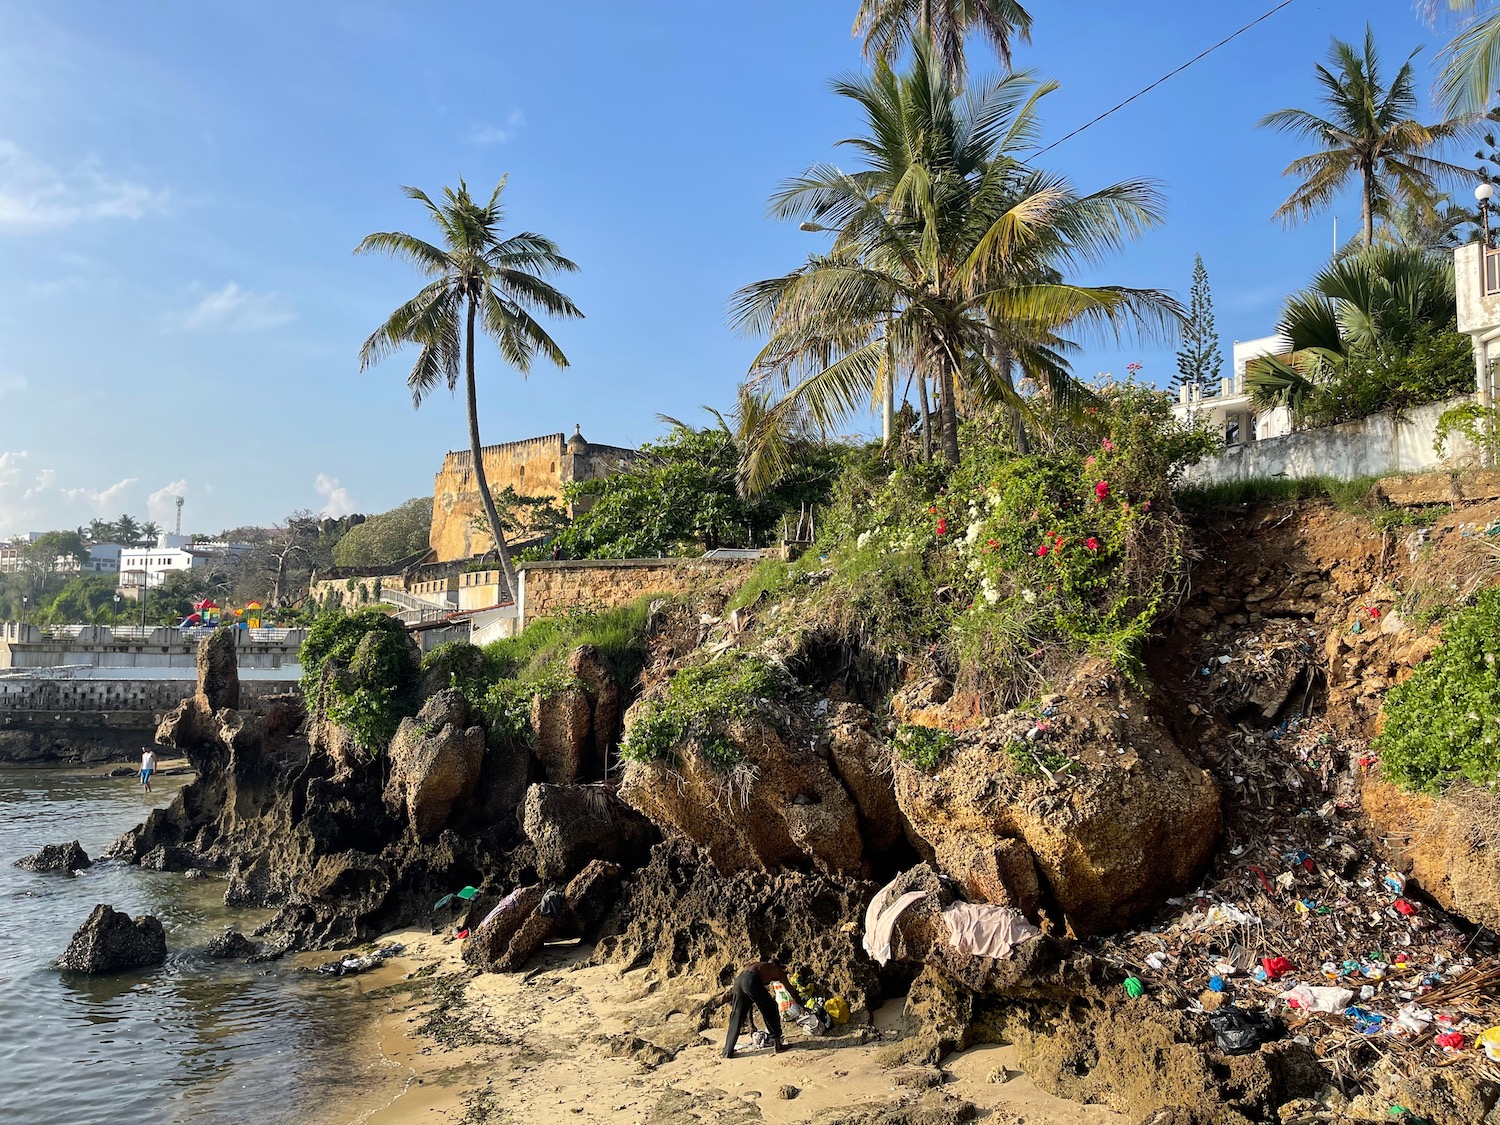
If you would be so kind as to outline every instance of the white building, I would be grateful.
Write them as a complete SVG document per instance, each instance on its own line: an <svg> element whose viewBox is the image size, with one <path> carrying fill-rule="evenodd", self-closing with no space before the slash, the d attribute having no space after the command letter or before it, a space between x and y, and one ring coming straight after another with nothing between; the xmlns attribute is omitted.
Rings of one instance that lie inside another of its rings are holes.
<svg viewBox="0 0 1500 1125"><path fill-rule="evenodd" d="M203 569L216 565L233 565L251 549L251 545L218 541L193 542L189 536L159 535L156 546L124 548L120 551L118 565L120 593L135 597L143 585L147 589L159 587L171 572Z"/></svg>
<svg viewBox="0 0 1500 1125"><path fill-rule="evenodd" d="M1233 376L1220 379L1218 387L1180 388L1178 404L1174 404L1174 415L1183 422L1204 421L1231 446L1282 435L1292 431L1290 412L1285 406L1268 409L1257 406L1245 386L1245 375L1248 362L1259 357L1285 355L1290 349L1290 342L1281 334L1233 343Z"/></svg>
<svg viewBox="0 0 1500 1125"><path fill-rule="evenodd" d="M120 560L124 549L120 544L110 543L94 543L87 546L87 556L79 562L81 572L86 574L117 573L120 569Z"/></svg>

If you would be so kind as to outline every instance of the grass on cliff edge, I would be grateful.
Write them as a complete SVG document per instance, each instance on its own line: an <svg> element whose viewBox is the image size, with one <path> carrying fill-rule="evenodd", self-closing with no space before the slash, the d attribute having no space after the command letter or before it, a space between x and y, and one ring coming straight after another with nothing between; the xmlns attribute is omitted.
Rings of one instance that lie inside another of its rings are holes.
<svg viewBox="0 0 1500 1125"><path fill-rule="evenodd" d="M484 647L484 657L498 678L512 678L527 681L545 681L565 673L569 653L582 645L594 645L610 666L620 687L629 689L639 676L647 657L646 626L651 604L660 598L647 595L623 607L594 610L577 609L556 617L537 619L518 636L495 641Z"/></svg>

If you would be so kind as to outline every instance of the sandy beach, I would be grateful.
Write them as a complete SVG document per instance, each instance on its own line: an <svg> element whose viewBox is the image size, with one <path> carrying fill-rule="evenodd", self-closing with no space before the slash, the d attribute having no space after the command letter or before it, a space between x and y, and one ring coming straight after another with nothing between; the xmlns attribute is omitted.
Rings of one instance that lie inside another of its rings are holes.
<svg viewBox="0 0 1500 1125"><path fill-rule="evenodd" d="M708 995L682 991L645 968L622 974L617 966L589 964L591 949L574 945L550 945L526 973L468 977L457 945L417 930L389 934L380 943L403 942L407 949L367 977L389 1005L373 1025L364 1048L374 1060L371 1085L327 1107L327 1125L479 1125L484 1122L554 1125L558 1122L765 1122L776 1125L858 1118L905 1103L920 1111L912 1120L961 1120L965 1101L993 1125L1123 1125L1128 1119L1099 1106L1080 1106L1046 1095L1016 1068L1013 1048L983 1045L951 1056L939 1068L882 1066L882 1054L896 1038L902 1000L887 1002L870 1021L858 1012L847 1026L817 1039L791 1029L785 1053L746 1049L731 1061L721 1058L723 1024L698 1031L696 1008Z"/></svg>

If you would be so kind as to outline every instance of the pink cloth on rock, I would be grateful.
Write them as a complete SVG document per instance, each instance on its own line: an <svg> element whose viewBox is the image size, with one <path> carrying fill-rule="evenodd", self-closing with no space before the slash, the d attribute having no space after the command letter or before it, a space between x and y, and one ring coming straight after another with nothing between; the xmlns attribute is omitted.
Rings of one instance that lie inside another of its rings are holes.
<svg viewBox="0 0 1500 1125"><path fill-rule="evenodd" d="M961 953L998 959L1008 959L1014 947L1041 934L1040 930L1029 922L1022 913L1014 908L956 901L942 912L950 931L950 944Z"/></svg>

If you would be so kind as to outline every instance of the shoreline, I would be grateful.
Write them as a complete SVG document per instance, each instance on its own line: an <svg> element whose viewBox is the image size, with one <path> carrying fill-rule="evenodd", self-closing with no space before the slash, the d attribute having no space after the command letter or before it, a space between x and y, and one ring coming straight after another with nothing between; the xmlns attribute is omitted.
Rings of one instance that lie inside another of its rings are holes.
<svg viewBox="0 0 1500 1125"><path fill-rule="evenodd" d="M646 1121L674 1125L713 1121L798 1125L840 1115L877 1117L903 1104L953 1120L965 1120L967 1102L994 1125L1126 1125L1128 1118L1102 1106L1086 1106L1047 1095L1018 1069L1013 1047L986 1044L953 1053L939 1067L883 1066L884 1050L897 1041L904 998L888 1000L869 1021L863 1012L825 1037L809 1037L791 1028L785 1053L742 1049L732 1061L721 1058L724 1012L703 1032L694 1013L708 995L657 977L649 967L622 973L617 965L591 963L592 947L571 943L548 945L526 973L470 975L458 944L416 929L386 933L375 944L402 942L407 950L365 977L386 1006L351 1048L404 1073L379 1090L323 1107L328 1122L349 1125L468 1125L504 1120L508 1125L556 1125L558 1119L583 1122Z"/></svg>

